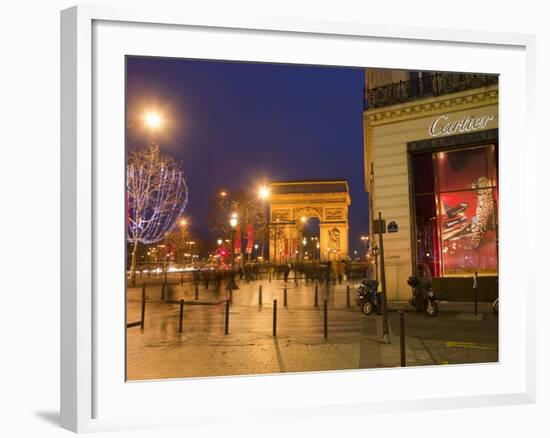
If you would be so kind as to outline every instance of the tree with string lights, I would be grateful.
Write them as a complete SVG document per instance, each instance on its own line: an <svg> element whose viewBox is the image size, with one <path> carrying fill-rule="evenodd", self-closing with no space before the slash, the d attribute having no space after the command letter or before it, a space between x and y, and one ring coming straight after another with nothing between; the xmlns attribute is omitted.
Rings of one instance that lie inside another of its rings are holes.
<svg viewBox="0 0 550 438"><path fill-rule="evenodd" d="M129 155L127 163L127 240L133 244L130 273L131 281L135 285L138 245L155 243L165 238L173 229L179 216L183 213L188 201L188 189L181 164L171 158L160 153L158 142L153 142L148 146L132 151Z"/></svg>

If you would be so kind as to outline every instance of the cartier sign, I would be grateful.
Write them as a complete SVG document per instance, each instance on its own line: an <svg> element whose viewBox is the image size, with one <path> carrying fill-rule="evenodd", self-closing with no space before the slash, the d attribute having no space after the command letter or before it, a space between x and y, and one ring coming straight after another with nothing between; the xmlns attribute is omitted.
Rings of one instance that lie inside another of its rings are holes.
<svg viewBox="0 0 550 438"><path fill-rule="evenodd" d="M449 135L474 131L484 129L488 123L494 119L494 115L488 115L477 117L467 115L454 120L446 113L435 118L428 129L430 135L434 137L444 135Z"/></svg>

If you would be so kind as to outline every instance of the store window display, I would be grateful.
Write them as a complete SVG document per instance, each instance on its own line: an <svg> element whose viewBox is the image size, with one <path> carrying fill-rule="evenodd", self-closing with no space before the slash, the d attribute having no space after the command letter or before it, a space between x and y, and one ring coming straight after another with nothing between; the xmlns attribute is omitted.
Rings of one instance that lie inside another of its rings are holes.
<svg viewBox="0 0 550 438"><path fill-rule="evenodd" d="M435 277L446 277L471 275L476 272L481 275L496 275L498 268L498 224L497 157L495 145L485 145L455 150L413 154L412 159L417 265L429 265L431 275Z"/></svg>

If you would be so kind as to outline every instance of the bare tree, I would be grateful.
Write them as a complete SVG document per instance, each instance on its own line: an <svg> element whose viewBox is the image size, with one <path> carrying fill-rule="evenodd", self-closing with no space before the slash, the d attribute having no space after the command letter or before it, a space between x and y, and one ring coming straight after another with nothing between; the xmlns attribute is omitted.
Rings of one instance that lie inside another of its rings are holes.
<svg viewBox="0 0 550 438"><path fill-rule="evenodd" d="M138 243L148 244L157 242L166 237L175 226L176 220L186 207L188 198L188 191L181 164L170 158L161 154L157 142L146 147L135 150L129 154L127 165L127 240L133 243L133 247L130 274L132 283L135 284L137 256Z"/></svg>

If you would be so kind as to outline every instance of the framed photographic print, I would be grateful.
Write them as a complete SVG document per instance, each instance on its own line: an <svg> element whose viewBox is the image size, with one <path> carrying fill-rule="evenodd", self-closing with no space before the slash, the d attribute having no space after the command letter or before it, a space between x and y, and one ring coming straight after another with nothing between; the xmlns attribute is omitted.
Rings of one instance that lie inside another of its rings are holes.
<svg viewBox="0 0 550 438"><path fill-rule="evenodd" d="M295 417L403 410L522 403L534 401L534 312L528 305L532 272L524 253L535 238L515 239L534 213L535 192L531 168L535 148L531 136L533 40L531 36L349 24L224 18L76 6L62 12L62 427L79 431L199 424L245 417L267 418L287 413Z"/></svg>

